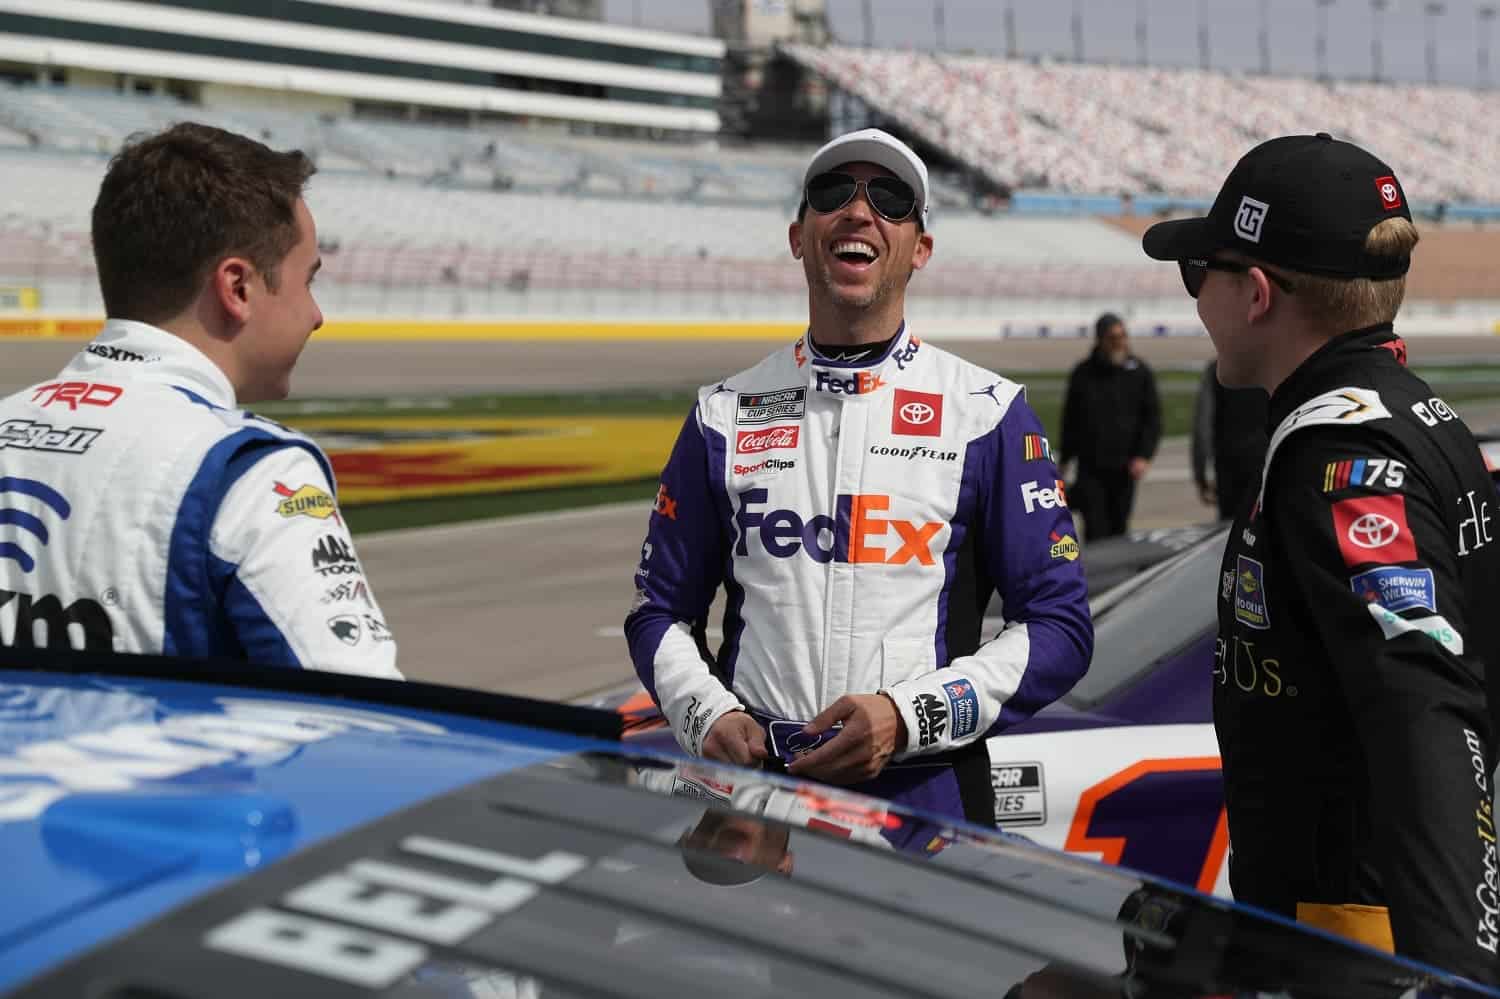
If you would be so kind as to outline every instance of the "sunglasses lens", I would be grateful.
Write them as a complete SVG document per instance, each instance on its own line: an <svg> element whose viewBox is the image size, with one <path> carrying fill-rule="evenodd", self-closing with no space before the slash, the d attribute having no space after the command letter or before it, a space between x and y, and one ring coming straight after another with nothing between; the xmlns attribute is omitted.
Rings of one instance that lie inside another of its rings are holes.
<svg viewBox="0 0 1500 999"><path fill-rule="evenodd" d="M820 214L824 214L836 211L851 201L856 191L856 181L849 175L838 173L824 173L814 177L807 183L806 196L809 207Z"/></svg>
<svg viewBox="0 0 1500 999"><path fill-rule="evenodd" d="M893 177L876 177L867 182L868 195L875 210L890 221L902 221L912 213L915 207L915 193L907 184Z"/></svg>
<svg viewBox="0 0 1500 999"><path fill-rule="evenodd" d="M1179 268L1186 291L1194 299L1198 298L1207 275L1207 268L1201 261L1191 260L1179 260Z"/></svg>

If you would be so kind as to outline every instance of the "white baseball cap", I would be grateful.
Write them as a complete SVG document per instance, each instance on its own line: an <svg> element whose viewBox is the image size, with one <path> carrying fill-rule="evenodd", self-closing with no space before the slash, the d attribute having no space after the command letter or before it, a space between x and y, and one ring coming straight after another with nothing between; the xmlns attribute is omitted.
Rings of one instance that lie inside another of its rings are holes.
<svg viewBox="0 0 1500 999"><path fill-rule="evenodd" d="M870 128L844 134L828 142L814 154L804 175L803 188L815 176L849 163L868 162L885 168L912 188L916 195L915 216L925 231L928 225L928 171L926 165L909 146L883 130Z"/></svg>

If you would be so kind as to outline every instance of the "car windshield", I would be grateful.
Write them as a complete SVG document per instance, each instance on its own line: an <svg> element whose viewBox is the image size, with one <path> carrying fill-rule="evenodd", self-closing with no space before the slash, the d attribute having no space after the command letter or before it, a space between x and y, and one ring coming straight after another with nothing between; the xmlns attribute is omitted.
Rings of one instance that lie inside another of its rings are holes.
<svg viewBox="0 0 1500 999"><path fill-rule="evenodd" d="M1064 701L1076 708L1090 708L1214 626L1216 581L1228 529L1216 532L1184 552L1104 592L1092 604L1096 632L1095 653L1088 671Z"/></svg>

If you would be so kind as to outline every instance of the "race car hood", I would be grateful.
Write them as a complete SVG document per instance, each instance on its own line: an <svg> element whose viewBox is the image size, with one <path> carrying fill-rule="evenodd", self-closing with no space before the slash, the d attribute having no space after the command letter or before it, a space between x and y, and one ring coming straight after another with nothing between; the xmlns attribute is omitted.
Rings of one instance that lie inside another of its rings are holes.
<svg viewBox="0 0 1500 999"><path fill-rule="evenodd" d="M588 744L580 738L445 714L239 688L124 677L49 675L0 670L0 855L6 859L6 888L0 906L0 990L61 956L314 843L451 789Z"/></svg>
<svg viewBox="0 0 1500 999"><path fill-rule="evenodd" d="M1302 996L1391 996L1425 983L1433 996L1484 994L1427 970L1184 889L1040 848L1024 840L817 785L623 748L589 736L596 714L547 716L550 706L521 701L510 708L573 730L549 731L410 704L419 685L356 682L357 697L136 677L0 672L0 846L10 881L0 903L0 991L15 999L51 996L382 996L691 995L1001 995L1022 982L1051 985L1057 995L1116 994L1122 976L1182 996L1280 989Z"/></svg>

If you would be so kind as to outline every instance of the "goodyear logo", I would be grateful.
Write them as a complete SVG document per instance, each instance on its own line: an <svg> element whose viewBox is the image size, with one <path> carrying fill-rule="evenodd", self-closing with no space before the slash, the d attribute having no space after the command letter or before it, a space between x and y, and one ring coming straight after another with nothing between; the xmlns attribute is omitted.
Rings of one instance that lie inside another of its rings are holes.
<svg viewBox="0 0 1500 999"><path fill-rule="evenodd" d="M306 516L318 520L324 520L332 517L337 519L338 514L336 502L327 492L316 486L306 484L294 490L277 481L275 485L275 493L283 498L277 505L277 513L284 518Z"/></svg>

